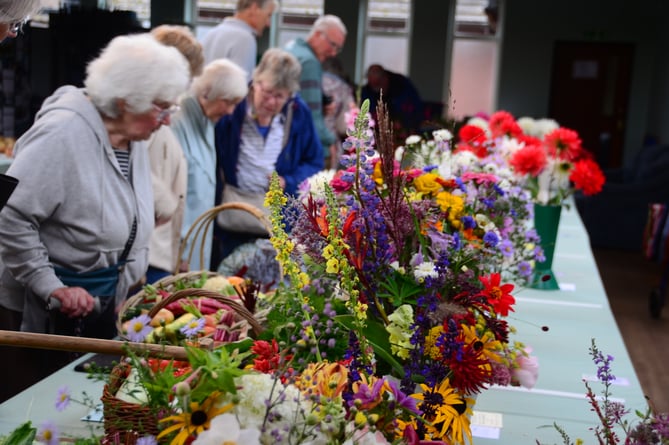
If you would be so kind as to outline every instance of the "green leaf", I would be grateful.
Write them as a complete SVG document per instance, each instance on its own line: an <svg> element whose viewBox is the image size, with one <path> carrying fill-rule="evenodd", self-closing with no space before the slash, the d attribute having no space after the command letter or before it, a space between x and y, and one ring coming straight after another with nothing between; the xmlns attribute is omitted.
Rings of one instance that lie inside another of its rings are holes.
<svg viewBox="0 0 669 445"><path fill-rule="evenodd" d="M37 432L37 428L33 427L31 422L27 421L14 430L2 443L4 445L32 445L35 439Z"/></svg>
<svg viewBox="0 0 669 445"><path fill-rule="evenodd" d="M367 320L365 328L362 333L373 348L376 355L392 367L399 377L404 377L404 368L394 357L391 352L390 346L389 335L382 323L372 320ZM339 315L335 317L335 321L349 330L353 330L354 326L354 320L352 315Z"/></svg>

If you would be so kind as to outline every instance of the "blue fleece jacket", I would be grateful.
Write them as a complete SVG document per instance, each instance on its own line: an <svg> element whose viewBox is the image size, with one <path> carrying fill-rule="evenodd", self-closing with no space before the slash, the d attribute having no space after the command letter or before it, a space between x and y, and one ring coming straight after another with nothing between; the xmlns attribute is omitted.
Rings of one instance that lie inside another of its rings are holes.
<svg viewBox="0 0 669 445"><path fill-rule="evenodd" d="M323 153L322 146L316 132L309 109L302 99L295 97L284 106L282 114L287 115L288 107L292 107L292 117L288 139L276 162L275 169L278 175L285 179L285 192L294 195L301 182L324 168ZM227 183L237 186L237 166L239 154L242 125L247 112L247 100L242 100L233 113L222 118L215 127L215 139L219 172L222 170ZM217 202L220 202L220 193L222 189L221 175L217 175Z"/></svg>

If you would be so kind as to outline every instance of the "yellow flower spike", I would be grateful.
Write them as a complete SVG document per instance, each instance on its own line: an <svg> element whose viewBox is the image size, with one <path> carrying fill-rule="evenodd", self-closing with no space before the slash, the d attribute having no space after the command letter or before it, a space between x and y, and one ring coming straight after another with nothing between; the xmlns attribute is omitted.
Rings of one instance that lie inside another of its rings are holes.
<svg viewBox="0 0 669 445"><path fill-rule="evenodd" d="M326 273L337 274L339 271L339 262L340 261L335 258L331 258L327 261L326 266Z"/></svg>
<svg viewBox="0 0 669 445"><path fill-rule="evenodd" d="M332 258L332 257L334 253L334 246L333 246L330 244L328 244L323 250L322 254L324 259L327 259L325 260Z"/></svg>

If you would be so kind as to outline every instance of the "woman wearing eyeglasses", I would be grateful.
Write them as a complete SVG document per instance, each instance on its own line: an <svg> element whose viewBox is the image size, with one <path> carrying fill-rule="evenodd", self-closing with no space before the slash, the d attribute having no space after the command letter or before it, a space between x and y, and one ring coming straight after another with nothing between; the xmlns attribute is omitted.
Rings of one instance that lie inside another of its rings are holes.
<svg viewBox="0 0 669 445"><path fill-rule="evenodd" d="M7 173L19 179L19 184L0 215L0 322L2 326L29 331L104 338L115 337L115 307L124 300L131 285L142 278L147 267L149 238L154 225L153 199L149 161L145 142L160 125L169 123L173 105L189 84L188 64L177 49L160 44L149 34L117 37L88 65L84 88L65 86L58 89L43 103L31 128L16 141L14 160ZM48 372L68 361L69 354L59 353L46 362L34 364L40 372ZM40 358L48 355L38 350Z"/></svg>
<svg viewBox="0 0 669 445"><path fill-rule="evenodd" d="M273 48L265 52L254 72L248 97L238 105L232 114L222 119L216 126L216 143L219 167L225 182L221 184L222 194L226 193L226 187L234 187L243 193L262 195L267 192L272 174L276 172L286 194L296 194L299 184L309 177L323 169L322 146L316 132L309 106L296 94L299 89L301 66L293 55L283 49ZM259 236L241 227L228 226L221 228L218 238L218 259L225 257L236 247L246 242L253 242Z"/></svg>
<svg viewBox="0 0 669 445"><path fill-rule="evenodd" d="M8 37L15 37L22 27L27 21L30 15L36 13L40 7L40 0L0 0L0 42Z"/></svg>
<svg viewBox="0 0 669 445"><path fill-rule="evenodd" d="M229 114L248 92L246 72L232 61L225 59L218 59L205 66L202 75L194 79L190 89L190 93L181 100L179 112L175 116L171 127L180 143L187 161L188 178L185 208L182 227L182 236L185 236L192 224L201 214L215 206L216 172L216 151L214 141L214 125L224 116ZM213 232L213 227L206 236L207 241L201 256L200 243L195 244L190 264L183 264L181 269L192 270L209 270ZM186 252L190 252L190 246L186 246ZM199 262L202 255L204 263Z"/></svg>

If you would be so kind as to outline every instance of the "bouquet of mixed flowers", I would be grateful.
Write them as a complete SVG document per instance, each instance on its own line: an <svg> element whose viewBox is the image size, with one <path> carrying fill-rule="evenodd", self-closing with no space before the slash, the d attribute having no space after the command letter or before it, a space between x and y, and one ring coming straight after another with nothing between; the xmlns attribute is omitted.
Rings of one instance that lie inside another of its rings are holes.
<svg viewBox="0 0 669 445"><path fill-rule="evenodd" d="M535 385L539 366L523 344L513 340L507 317L514 310L513 283L530 275L533 261L542 253L536 246L536 234L526 227L531 214L530 195L513 181L513 176L499 159L481 160L470 152L452 153L450 136L444 131L435 132L433 140L412 139L397 151L382 107L373 144L367 120L367 103L363 105L345 146L344 169L334 174L324 173L308 181L300 198L285 197L275 176L267 198L273 226L272 241L285 278L273 293L257 294L257 308L267 313L262 333L207 350L187 346L188 361L155 361L129 353L129 359L137 377L124 386L125 398L153 408L158 418L158 434L137 434L137 443L204 444L236 443L253 444L461 444L473 442L470 421L477 395L492 385ZM190 307L191 319L183 329L187 340L206 325L199 309ZM132 336L148 333L136 319L127 326ZM58 437L53 431L42 431L40 437ZM64 391L58 400L70 398Z"/></svg>
<svg viewBox="0 0 669 445"><path fill-rule="evenodd" d="M276 291L268 330L280 349L286 344L292 367L299 370L307 363L337 363L347 369L341 397L346 401L345 419L364 422L365 427L382 435L388 443L407 437L451 443L472 442L469 422L476 395L491 384L534 384L538 365L521 344L510 339L511 330L505 318L514 309L513 284L503 282L502 272L512 262L506 261L505 250L517 249L527 256L526 266L531 273L531 258L537 255L534 235L525 226L529 215L529 195L484 166L473 167L473 158L449 169L443 164L420 164L416 146L395 152L384 114L380 112L375 146L370 142L364 104L354 130L345 144L344 169L334 174L322 173L305 184L300 199L288 201L275 185L267 196L274 216L273 242L290 285ZM436 133L435 152L446 150L443 133ZM514 263L520 277L524 268ZM292 228L289 234L284 230L284 222ZM390 401L393 411L381 403Z"/></svg>
<svg viewBox="0 0 669 445"><path fill-rule="evenodd" d="M600 192L605 181L604 175L591 154L582 145L580 137L576 131L561 126L552 119L535 119L524 117L517 120L507 111L497 111L487 119L481 115L471 119L458 131L459 141L456 145L456 151L469 151L481 158L492 156L501 156L512 172L522 180L525 187L531 192L534 202L544 205L562 205L575 190L580 190L586 195L592 195Z"/></svg>

